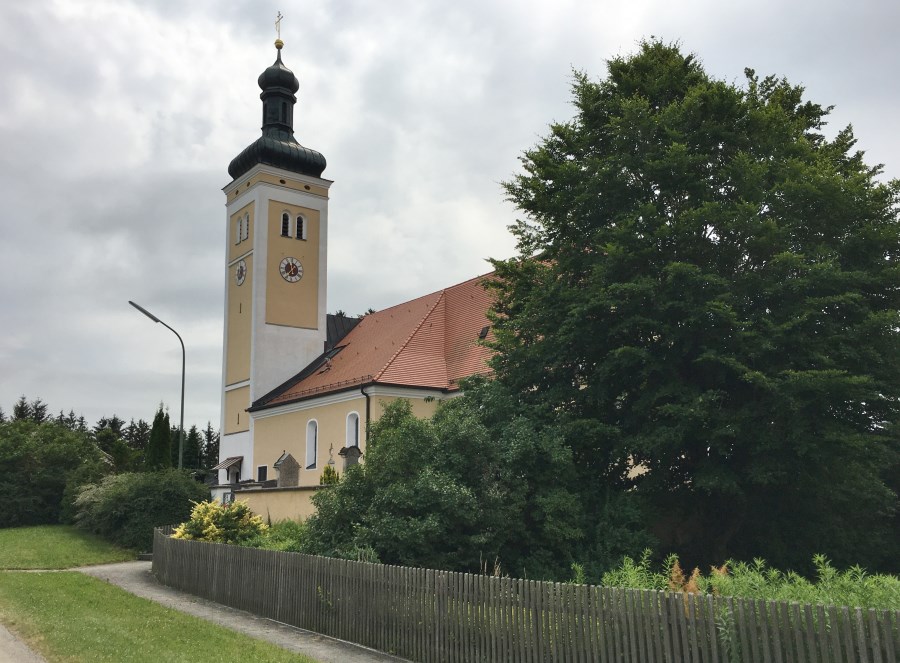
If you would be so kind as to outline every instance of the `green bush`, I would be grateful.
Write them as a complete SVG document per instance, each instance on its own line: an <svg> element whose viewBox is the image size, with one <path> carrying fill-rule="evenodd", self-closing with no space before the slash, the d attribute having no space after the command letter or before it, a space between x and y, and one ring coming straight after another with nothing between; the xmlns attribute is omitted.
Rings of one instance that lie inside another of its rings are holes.
<svg viewBox="0 0 900 663"><path fill-rule="evenodd" d="M307 535L307 528L304 521L282 520L271 525L265 533L247 540L245 546L287 552L303 552L303 543Z"/></svg>
<svg viewBox="0 0 900 663"><path fill-rule="evenodd" d="M107 477L97 484L91 484L82 489L75 502L76 516L76 525L125 547L148 551L152 546L153 527L182 522L190 516L192 504L209 498L209 491L204 485L195 481L184 471L170 469L155 472L137 473L125 473Z"/></svg>
<svg viewBox="0 0 900 663"><path fill-rule="evenodd" d="M173 538L232 544L241 544L257 539L266 533L268 529L260 516L252 514L246 502L238 501L225 505L212 501L205 501L195 504L188 520L177 527L173 534Z"/></svg>

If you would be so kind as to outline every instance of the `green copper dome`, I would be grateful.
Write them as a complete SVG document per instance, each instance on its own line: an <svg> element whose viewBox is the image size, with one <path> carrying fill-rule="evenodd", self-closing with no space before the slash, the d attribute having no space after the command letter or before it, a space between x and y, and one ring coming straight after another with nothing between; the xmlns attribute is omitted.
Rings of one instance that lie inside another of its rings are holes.
<svg viewBox="0 0 900 663"><path fill-rule="evenodd" d="M284 65L281 59L281 40L276 42L277 60L259 76L258 83L262 91L260 97L263 102L263 116L262 135L241 152L230 164L228 170L230 176L235 180L258 164L266 164L304 175L320 177L326 166L326 160L322 154L299 144L293 134L293 113L299 82L293 72Z"/></svg>

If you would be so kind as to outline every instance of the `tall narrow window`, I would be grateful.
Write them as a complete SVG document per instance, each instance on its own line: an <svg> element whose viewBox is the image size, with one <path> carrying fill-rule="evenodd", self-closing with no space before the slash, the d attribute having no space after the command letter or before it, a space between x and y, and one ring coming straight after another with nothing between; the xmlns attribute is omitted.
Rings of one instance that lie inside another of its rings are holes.
<svg viewBox="0 0 900 663"><path fill-rule="evenodd" d="M290 215L285 211L282 215L281 235L285 237L290 237Z"/></svg>
<svg viewBox="0 0 900 663"><path fill-rule="evenodd" d="M357 412L352 412L347 416L346 427L346 438L345 447L359 447L359 416Z"/></svg>
<svg viewBox="0 0 900 663"><path fill-rule="evenodd" d="M306 469L315 469L316 465L317 451L317 422L314 420L310 420L307 425L306 456Z"/></svg>
<svg viewBox="0 0 900 663"><path fill-rule="evenodd" d="M249 213L244 215L242 234L242 240L247 240L249 236L249 225L250 227L249 218Z"/></svg>
<svg viewBox="0 0 900 663"><path fill-rule="evenodd" d="M243 220L241 216L236 220L235 229L235 244L240 244L242 237L242 226Z"/></svg>
<svg viewBox="0 0 900 663"><path fill-rule="evenodd" d="M306 240L306 226L305 221L303 217L298 215L296 218L296 239Z"/></svg>

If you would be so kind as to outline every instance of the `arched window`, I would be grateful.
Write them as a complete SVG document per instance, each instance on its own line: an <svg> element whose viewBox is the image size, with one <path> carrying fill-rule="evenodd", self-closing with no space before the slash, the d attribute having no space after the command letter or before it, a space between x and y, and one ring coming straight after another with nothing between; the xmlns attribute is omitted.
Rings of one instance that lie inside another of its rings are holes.
<svg viewBox="0 0 900 663"><path fill-rule="evenodd" d="M317 456L317 422L314 420L310 420L307 425L307 429L306 433L307 437L306 442L306 469L315 469Z"/></svg>
<svg viewBox="0 0 900 663"><path fill-rule="evenodd" d="M281 231L281 235L285 237L291 237L290 228L290 215L286 212L282 213Z"/></svg>
<svg viewBox="0 0 900 663"><path fill-rule="evenodd" d="M244 217L242 235L242 240L247 240L249 236L249 213L246 213Z"/></svg>
<svg viewBox="0 0 900 663"><path fill-rule="evenodd" d="M298 215L296 218L296 238L302 240L307 240L306 231L306 225L305 220L302 216Z"/></svg>
<svg viewBox="0 0 900 663"><path fill-rule="evenodd" d="M359 416L357 412L352 412L347 416L346 425L346 438L345 447L359 447Z"/></svg>
<svg viewBox="0 0 900 663"><path fill-rule="evenodd" d="M236 221L235 226L235 244L240 244L242 237L242 230L243 218L239 217Z"/></svg>

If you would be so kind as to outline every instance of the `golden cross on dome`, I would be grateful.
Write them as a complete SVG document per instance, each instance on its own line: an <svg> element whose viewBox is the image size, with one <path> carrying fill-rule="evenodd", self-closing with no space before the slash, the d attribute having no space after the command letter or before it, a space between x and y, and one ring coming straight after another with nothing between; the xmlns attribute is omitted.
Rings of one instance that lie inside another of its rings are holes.
<svg viewBox="0 0 900 663"><path fill-rule="evenodd" d="M281 21L283 18L283 16L280 11L278 11L277 16L275 23L277 37L280 41L280 33Z"/></svg>

